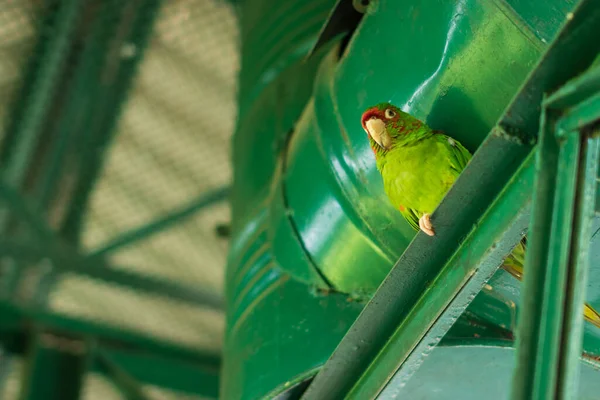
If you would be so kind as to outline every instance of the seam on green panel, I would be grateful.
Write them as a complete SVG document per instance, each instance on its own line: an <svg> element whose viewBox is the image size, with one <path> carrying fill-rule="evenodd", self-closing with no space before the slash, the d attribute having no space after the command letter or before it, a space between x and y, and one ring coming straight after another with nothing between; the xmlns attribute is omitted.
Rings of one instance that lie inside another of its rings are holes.
<svg viewBox="0 0 600 400"><path fill-rule="evenodd" d="M279 167L281 171L280 177L281 181L281 191L280 195L282 196L283 204L286 211L286 215L298 243L302 249L311 266L316 273L329 288L333 290L336 288L334 286L318 267L317 264L305 245L299 230L294 219L288 212L290 210L287 192L286 176L287 168L286 169L288 150L295 130L291 130L285 138L285 143L281 151L280 157L280 165Z"/></svg>
<svg viewBox="0 0 600 400"><path fill-rule="evenodd" d="M524 37L528 39L534 47L541 51L545 49L546 45L534 32L533 28L505 1L507 0L492 0L492 2L500 12L502 12L513 25L522 33Z"/></svg>
<svg viewBox="0 0 600 400"><path fill-rule="evenodd" d="M268 243L264 243L243 265L238 272L237 276L233 280L232 287L233 293L232 298L233 304L237 303L239 299L243 298L260 277L264 274L271 264L276 264L270 252L270 246Z"/></svg>
<svg viewBox="0 0 600 400"><path fill-rule="evenodd" d="M290 279L290 274L279 272L277 278L271 281L265 286L262 289L259 295L254 298L252 304L246 307L242 312L238 314L236 309L232 307L228 309L229 323L233 322L228 332L228 336L234 336L241 325L251 313L253 310L253 304L257 304L268 295ZM280 271L277 269L273 269L273 271Z"/></svg>

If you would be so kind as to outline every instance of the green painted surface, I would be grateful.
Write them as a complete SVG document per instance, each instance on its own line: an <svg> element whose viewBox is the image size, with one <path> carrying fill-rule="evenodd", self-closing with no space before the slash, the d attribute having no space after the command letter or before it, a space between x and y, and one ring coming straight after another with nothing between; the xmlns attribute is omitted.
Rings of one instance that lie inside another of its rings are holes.
<svg viewBox="0 0 600 400"><path fill-rule="evenodd" d="M240 4L242 31L242 68L240 74L240 115L233 143L234 181L232 192L234 227L226 277L228 313L221 395L227 399L251 398L275 395L313 374L325 363L359 312L415 236L413 232L386 199L364 131L358 121L366 106L388 100L460 140L470 151L476 151L519 90L572 9L574 1L529 2L469 1L373 2L348 44L335 42L305 63L301 56L317 41L314 20L327 18L318 4L281 1L269 8L269 2L246 0ZM512 114L506 115L496 141L485 149L490 154L503 150L509 159L495 176L476 171L469 179L484 175L490 184L504 185L528 153L537 131L537 118L526 90L524 100L513 104ZM521 285L504 271L498 271L472 302L463 321L475 319L502 331L515 331ZM471 226L454 229L458 236L443 238L443 248L426 250L445 262ZM585 325L585 351L598 355L600 333L596 328ZM600 263L592 259L589 286L597 286ZM497 192L484 193L474 210L485 210ZM296 10L303 18L288 16L276 23L272 20L284 10ZM599 290L589 290L588 301L598 302ZM419 276L416 269L403 271L412 278ZM447 207L444 217L449 224L453 216ZM444 339L450 345L457 330ZM458 197L452 205L462 207ZM527 142L519 147L517 137ZM471 212L469 221L479 217ZM357 341L356 352L363 351ZM456 214L468 215L468 209Z"/></svg>
<svg viewBox="0 0 600 400"><path fill-rule="evenodd" d="M438 6L433 0L430 4L404 8L392 2L380 2L377 12L366 16L347 50L347 56L338 63L331 57L324 64L315 84L315 96L306 113L313 114L298 122L290 144L286 184L288 201L305 246L319 268L335 288L344 292L373 293L415 234L400 215L389 203L384 193L365 134L358 122L363 111L368 105L387 100L404 108L436 129L442 129L458 139L471 150L476 149L502 112L539 55L539 48L521 33L504 12L490 2L461 3L461 8ZM489 42L511 43L500 51L490 49ZM420 13L421 8L435 8L435 12ZM390 38L395 38L393 47L388 46ZM396 73L402 65L402 74Z"/></svg>
<svg viewBox="0 0 600 400"><path fill-rule="evenodd" d="M510 399L510 389L511 369L516 357L514 349L491 346L484 344L478 345L474 344L470 346L442 347L436 348L406 385L387 395L382 395L381 399L392 399L392 394L396 394L400 398L430 400L453 400L458 398L464 400L478 400L482 398L482 393L486 393L485 399ZM597 379L598 372L594 367L581 363L581 378L578 395L571 398L575 400L596 400L600 391L600 380ZM447 367L452 364L452 368Z"/></svg>

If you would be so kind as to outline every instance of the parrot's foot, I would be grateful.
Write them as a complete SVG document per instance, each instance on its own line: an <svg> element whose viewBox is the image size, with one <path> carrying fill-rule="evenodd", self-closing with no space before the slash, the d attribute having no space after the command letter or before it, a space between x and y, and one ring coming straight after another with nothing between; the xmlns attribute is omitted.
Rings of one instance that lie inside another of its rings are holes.
<svg viewBox="0 0 600 400"><path fill-rule="evenodd" d="M420 229L428 235L430 236L434 236L435 234L432 224L430 220L430 215L428 214L423 214L419 220L419 225Z"/></svg>

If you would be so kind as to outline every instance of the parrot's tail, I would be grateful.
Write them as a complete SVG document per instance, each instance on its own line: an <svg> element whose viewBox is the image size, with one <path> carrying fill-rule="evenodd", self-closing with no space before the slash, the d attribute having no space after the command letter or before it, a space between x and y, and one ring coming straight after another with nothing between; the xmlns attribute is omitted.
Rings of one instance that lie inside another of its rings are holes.
<svg viewBox="0 0 600 400"><path fill-rule="evenodd" d="M516 278L521 281L523 273L523 267L525 263L525 245L523 241L521 241L505 261L502 267L508 272ZM584 319L600 329L600 313L593 308L593 307L586 303L584 306Z"/></svg>

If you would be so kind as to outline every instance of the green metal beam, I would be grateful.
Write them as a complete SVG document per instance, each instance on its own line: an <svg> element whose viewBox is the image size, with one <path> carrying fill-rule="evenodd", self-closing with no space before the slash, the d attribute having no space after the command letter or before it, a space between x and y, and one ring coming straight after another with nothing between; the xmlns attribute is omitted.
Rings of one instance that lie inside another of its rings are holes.
<svg viewBox="0 0 600 400"><path fill-rule="evenodd" d="M431 284L437 280L444 268L461 244L463 238L467 236L496 197L530 153L532 146L517 139L497 127L481 146L448 194L432 216L436 228L435 247L431 243L432 239L423 234L418 234L396 264L304 395L304 399L342 398L346 395L375 360L402 323L408 319L423 294L431 290ZM435 334L425 333L421 340L431 343L443 336L438 330ZM437 327L447 330L460 313L451 317ZM513 237L514 242L503 244L503 250L507 251L518 242L518 238ZM486 270L475 281L487 278L490 271ZM433 313L428 321L432 324L439 314ZM396 372L388 370L387 380ZM445 300L451 302L451 297Z"/></svg>
<svg viewBox="0 0 600 400"><path fill-rule="evenodd" d="M148 383L181 392L199 395L208 398L218 398L219 378L219 368L205 366L187 361L164 357L158 355L131 350L115 348L107 348L100 351L137 381Z"/></svg>
<svg viewBox="0 0 600 400"><path fill-rule="evenodd" d="M87 342L82 341L43 332L36 334L33 338L32 348L26 361L25 376L22 382L20 400L79 400L84 380L84 376L89 366L90 359Z"/></svg>
<svg viewBox="0 0 600 400"><path fill-rule="evenodd" d="M45 247L43 243L25 243L14 240L0 240L0 254L23 263L23 268L34 267L33 263L47 258L51 263L53 273L64 274L77 274L121 286L152 294L165 296L171 299L190 303L202 307L218 310L223 308L222 297L215 292L204 291L188 285L161 278L143 275L121 268L114 268L110 266L102 259L90 259L78 254L72 249L61 249L51 243Z"/></svg>
<svg viewBox="0 0 600 400"><path fill-rule="evenodd" d="M119 26L117 22L124 6L128 2L110 0L99 2L102 3L86 14L86 22L90 27L71 39L82 49L71 62L73 71L65 84L64 93L55 99L61 104L60 112L55 118L56 122L50 127L52 139L46 152L47 158L42 160L44 167L37 182L36 193L36 199L41 209L51 208L51 203L61 183L62 171L67 158L82 151L77 144L87 137L92 117L96 111L95 101L101 88L102 74L107 59L114 56L110 46Z"/></svg>
<svg viewBox="0 0 600 400"><path fill-rule="evenodd" d="M51 332L65 332L74 337L89 338L96 342L95 353L101 353L107 356L124 371L139 382L208 398L216 398L219 385L220 360L217 355L205 354L197 349L190 348L118 328L63 316L56 314L32 311L26 316L16 315L11 322L5 317L0 323L0 341L5 349L7 356L22 355L27 351L27 345L36 333L36 327L42 327ZM101 373L108 373L96 360L90 366L91 370ZM0 304L0 311L4 317L14 310Z"/></svg>
<svg viewBox="0 0 600 400"><path fill-rule="evenodd" d="M161 5L161 0L133 0L128 2L116 1L115 7L123 3L123 10L118 21L114 21L118 26L112 41L108 59L101 77L102 86L94 105L95 111L90 122L87 140L83 145L80 160L80 169L74 189L61 228L61 233L67 241L78 244L83 226L83 220L92 191L103 166L105 154L115 132L115 128L136 72L148 44L156 16ZM114 54L121 54L124 47L134 49L130 57L115 57Z"/></svg>
<svg viewBox="0 0 600 400"><path fill-rule="evenodd" d="M16 241L0 241L0 254L12 257L17 261L34 261L47 257L54 261L53 270L58 273L76 273L123 286L127 286L144 291L215 309L223 309L223 300L215 293L210 293L163 279L159 279L120 269L112 268L104 259L91 259L87 257L78 255L72 246L60 242L46 224L43 218L33 205L4 183L0 181L0 197L8 204L11 211L22 220L26 222L28 227L33 231L36 241L29 245ZM212 198L206 197L207 201L217 198L225 193L214 193ZM4 291L10 292L9 288L4 288ZM15 269L20 268L15 265Z"/></svg>
<svg viewBox="0 0 600 400"><path fill-rule="evenodd" d="M548 96L544 103L545 103L546 107L559 110L568 108L590 98L600 92L600 64L585 73L570 81L551 95Z"/></svg>
<svg viewBox="0 0 600 400"><path fill-rule="evenodd" d="M410 320L417 312L433 326L439 316L437 307L426 315L417 305L443 271L442 267L447 263L471 228L479 223L479 219L526 158L535 142L539 126L540 107L544 93L558 88L569 79L585 70L600 49L600 43L597 39L597 29L600 13L594 0L582 0L529 77L506 111L493 132L477 151L469 164L432 216L436 231L435 245L424 234L418 234L384 281L305 393L303 399L344 398L364 374L365 384L369 382L369 394L378 393L396 372L397 362L392 360L386 366L376 367L378 359L385 360L388 342L399 329L422 322ZM443 329L435 329L420 337L419 343L436 343ZM376 376L378 381L369 380L369 374L379 367L382 372ZM421 334L412 333L406 340L414 345ZM402 353L401 362L413 349L407 345ZM409 376L410 370L400 372L401 376ZM401 366L415 368L418 363ZM527 194L529 187L524 186L520 188ZM416 359L423 356L415 353ZM446 312L452 312L452 306ZM445 300L450 303L450 296Z"/></svg>
<svg viewBox="0 0 600 400"><path fill-rule="evenodd" d="M36 61L36 70L31 78L33 81L28 88L29 92L23 95L24 100L22 104L23 109L16 116L16 120L9 135L12 139L9 144L5 142L7 158L4 162L3 178L12 186L19 189L26 176L26 172L31 164L33 154L46 117L51 106L56 87L66 61L66 57L76 25L80 19L80 14L82 10L83 0L66 0L58 2L55 11L48 12L42 31L44 36L40 35L39 55Z"/></svg>
<svg viewBox="0 0 600 400"><path fill-rule="evenodd" d="M6 383L10 375L12 362L12 355L8 353L4 347L0 343L0 397L4 392Z"/></svg>
<svg viewBox="0 0 600 400"><path fill-rule="evenodd" d="M105 349L120 358L146 355L196 366L203 371L218 371L220 367L220 356L165 340L158 339L143 333L79 318L70 317L56 312L46 311L0 302L0 313L3 317L0 321L0 339L3 343L7 351L20 354L25 351L25 346L31 334L33 327L40 326L48 330L56 332L63 332L75 337L90 337L97 341L98 348Z"/></svg>
<svg viewBox="0 0 600 400"><path fill-rule="evenodd" d="M52 239L55 235L51 228L47 224L45 219L35 206L14 189L4 180L0 180L0 203L3 203L7 205L7 211L9 211L19 220L25 223L27 227L38 240L47 240Z"/></svg>
<svg viewBox="0 0 600 400"><path fill-rule="evenodd" d="M149 223L126 232L111 240L107 243L102 245L96 250L92 251L89 257L95 257L109 253L147 238L157 233L161 232L190 217L205 208L226 199L229 193L229 188L225 187L206 193L204 193L187 205L175 210L160 218Z"/></svg>
<svg viewBox="0 0 600 400"><path fill-rule="evenodd" d="M569 399L576 397L583 332L581 316L585 296L589 241L597 180L600 140L591 138L589 129L584 129L586 125L600 120L600 86L594 95L589 86L580 86L579 82L589 82L598 77L599 67L587 76L581 77L545 102L544 123L542 127L537 165L532 226L526 261L527 271L524 277L523 305L517 338L518 365L514 375L512 399ZM573 103L580 101L581 105L573 107ZM563 117L562 108L569 109Z"/></svg>
<svg viewBox="0 0 600 400"><path fill-rule="evenodd" d="M439 342L487 281L502 263L504 258L521 239L527 227L531 197L523 188L532 186L535 171L532 154L491 207L478 222L476 230L472 231L416 304L382 349L376 358L347 396L348 399L360 399L373 398L380 394L386 398L394 398L414 372L418 369L423 359Z"/></svg>
<svg viewBox="0 0 600 400"><path fill-rule="evenodd" d="M104 374L111 379L112 383L116 386L127 400L151 400L145 393L139 382L125 371L116 363L112 361L110 356L100 353L96 355L96 361L99 367Z"/></svg>

